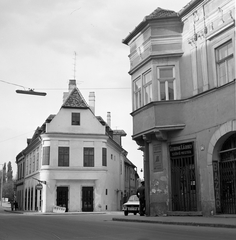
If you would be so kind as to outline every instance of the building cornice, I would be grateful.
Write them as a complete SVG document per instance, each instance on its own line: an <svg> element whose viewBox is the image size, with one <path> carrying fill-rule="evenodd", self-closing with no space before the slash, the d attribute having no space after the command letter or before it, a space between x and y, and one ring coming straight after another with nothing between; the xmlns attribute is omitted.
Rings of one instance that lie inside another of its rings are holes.
<svg viewBox="0 0 236 240"><path fill-rule="evenodd" d="M165 139L164 132L169 131L183 130L185 128L185 124L176 124L174 125L168 125L156 126L147 130L137 133L139 134L133 135L132 134L132 139L134 139L134 140L141 137L150 135L154 134L158 137Z"/></svg>
<svg viewBox="0 0 236 240"><path fill-rule="evenodd" d="M41 136L43 140L55 139L62 138L72 138L83 139L81 138L89 139L93 138L94 139L102 139L107 140L109 137L107 135L103 134L99 134L79 133L73 133L55 132L48 132L41 135Z"/></svg>
<svg viewBox="0 0 236 240"><path fill-rule="evenodd" d="M154 52L148 56L148 57L144 59L129 71L128 73L131 75L139 69L150 61L155 59L170 58L177 58L182 56L183 54L183 52L181 51L172 52L168 53L163 51L164 52L156 52L156 53Z"/></svg>

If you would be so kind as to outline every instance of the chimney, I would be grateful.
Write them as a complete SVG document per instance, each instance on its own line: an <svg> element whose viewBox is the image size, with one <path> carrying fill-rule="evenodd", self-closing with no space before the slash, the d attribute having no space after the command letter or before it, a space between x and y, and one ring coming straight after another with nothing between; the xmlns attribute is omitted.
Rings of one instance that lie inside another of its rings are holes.
<svg viewBox="0 0 236 240"><path fill-rule="evenodd" d="M76 80L69 80L69 92L73 90L76 86Z"/></svg>
<svg viewBox="0 0 236 240"><path fill-rule="evenodd" d="M111 113L109 112L107 112L107 123L110 128L111 126Z"/></svg>
<svg viewBox="0 0 236 240"><path fill-rule="evenodd" d="M69 84L68 89L69 91L68 92L64 92L63 95L63 103L64 103L69 94L76 86L76 80L69 80Z"/></svg>
<svg viewBox="0 0 236 240"><path fill-rule="evenodd" d="M90 108L95 115L95 93L94 92L90 92L89 95L89 104Z"/></svg>

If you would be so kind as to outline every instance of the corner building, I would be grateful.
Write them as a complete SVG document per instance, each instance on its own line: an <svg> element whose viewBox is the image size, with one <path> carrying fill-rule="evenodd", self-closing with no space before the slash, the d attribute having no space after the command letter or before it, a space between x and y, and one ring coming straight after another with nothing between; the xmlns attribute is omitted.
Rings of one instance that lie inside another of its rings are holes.
<svg viewBox="0 0 236 240"><path fill-rule="evenodd" d="M70 80L69 85L69 91L64 94L63 104L57 114L48 117L41 127L37 128L32 138L28 140L28 146L17 155L16 161L18 168L18 174L16 184L16 198L19 205L19 209L27 211L32 211L51 212L59 207L63 207L66 212L90 212L113 211L121 210L125 193L131 188L125 189L125 182L129 182L135 189L138 176L134 173L135 179L126 178L125 173L125 168L136 173L136 167L128 160L127 156L128 152L122 147L122 137L126 136L124 130L113 130L110 128L111 122L111 117L109 111L106 122L99 116L95 116L95 97L94 92L90 92L88 105L77 87L75 80ZM125 163L129 161L129 166Z"/></svg>
<svg viewBox="0 0 236 240"><path fill-rule="evenodd" d="M122 42L130 47L130 71L132 86L132 94L133 110L131 114L133 118L133 138L144 152L144 172L146 192L146 213L151 216L166 214L172 215L185 214L199 215L226 214L236 214L236 94L235 71L235 1L229 0L192 0L178 12L158 8L144 19Z"/></svg>

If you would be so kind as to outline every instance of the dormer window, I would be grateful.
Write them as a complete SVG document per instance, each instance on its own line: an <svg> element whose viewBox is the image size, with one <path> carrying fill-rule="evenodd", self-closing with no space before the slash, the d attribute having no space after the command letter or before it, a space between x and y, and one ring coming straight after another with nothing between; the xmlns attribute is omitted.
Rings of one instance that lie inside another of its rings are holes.
<svg viewBox="0 0 236 240"><path fill-rule="evenodd" d="M72 125L80 125L80 113L72 113L71 122Z"/></svg>

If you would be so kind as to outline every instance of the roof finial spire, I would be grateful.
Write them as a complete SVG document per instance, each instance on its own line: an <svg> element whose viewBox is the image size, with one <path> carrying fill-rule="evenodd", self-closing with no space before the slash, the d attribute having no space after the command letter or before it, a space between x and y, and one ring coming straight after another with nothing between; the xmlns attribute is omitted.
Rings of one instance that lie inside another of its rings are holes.
<svg viewBox="0 0 236 240"><path fill-rule="evenodd" d="M74 51L74 80L76 80L76 51Z"/></svg>

